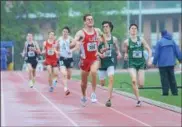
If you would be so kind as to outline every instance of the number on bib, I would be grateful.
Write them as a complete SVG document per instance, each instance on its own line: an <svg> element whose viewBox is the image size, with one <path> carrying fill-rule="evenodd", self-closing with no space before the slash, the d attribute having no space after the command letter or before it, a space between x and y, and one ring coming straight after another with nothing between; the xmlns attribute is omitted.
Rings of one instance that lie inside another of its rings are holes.
<svg viewBox="0 0 182 127"><path fill-rule="evenodd" d="M54 50L52 49L48 49L48 55L51 55L49 56L54 55Z"/></svg>
<svg viewBox="0 0 182 127"><path fill-rule="evenodd" d="M33 51L29 51L28 53L28 57L34 57L35 56L35 52Z"/></svg>
<svg viewBox="0 0 182 127"><path fill-rule="evenodd" d="M62 45L62 50L66 50L66 44L64 42Z"/></svg>
<svg viewBox="0 0 182 127"><path fill-rule="evenodd" d="M97 47L97 46L96 42L92 42L91 44L91 42L87 44L87 50L90 51L96 51Z"/></svg>
<svg viewBox="0 0 182 127"><path fill-rule="evenodd" d="M133 58L142 58L142 51L133 51Z"/></svg>

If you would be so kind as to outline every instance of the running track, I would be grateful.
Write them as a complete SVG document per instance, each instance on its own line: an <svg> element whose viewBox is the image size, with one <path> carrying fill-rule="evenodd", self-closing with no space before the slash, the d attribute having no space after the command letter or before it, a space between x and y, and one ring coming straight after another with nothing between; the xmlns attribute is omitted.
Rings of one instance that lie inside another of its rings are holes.
<svg viewBox="0 0 182 127"><path fill-rule="evenodd" d="M58 85L53 93L48 92L47 73L43 72L38 73L36 80L36 85L33 89L29 88L27 82L28 76L26 72L20 72L1 72L1 118L2 126L181 126L181 114L147 104L148 103L143 103L142 107L135 107L136 101L130 98L125 97L115 93L113 94L112 107L110 108L104 106L105 102L107 98L107 91L97 87L96 91L99 102L92 104L89 99L86 107L82 107L80 104L81 93L80 88L80 82L72 80L68 83L71 93L69 96L65 96L63 91L63 87L60 83L60 77L58 81ZM91 88L89 85L87 92L88 97L90 97Z"/></svg>

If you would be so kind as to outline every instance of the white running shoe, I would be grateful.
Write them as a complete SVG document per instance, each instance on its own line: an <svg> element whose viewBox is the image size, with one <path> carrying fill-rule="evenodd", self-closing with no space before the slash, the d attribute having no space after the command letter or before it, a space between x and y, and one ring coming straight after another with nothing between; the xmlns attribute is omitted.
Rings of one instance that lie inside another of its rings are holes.
<svg viewBox="0 0 182 127"><path fill-rule="evenodd" d="M57 85L57 80L55 79L53 79L52 83L53 87L56 87Z"/></svg>
<svg viewBox="0 0 182 127"><path fill-rule="evenodd" d="M93 92L91 95L91 102L93 103L97 102L96 94Z"/></svg>

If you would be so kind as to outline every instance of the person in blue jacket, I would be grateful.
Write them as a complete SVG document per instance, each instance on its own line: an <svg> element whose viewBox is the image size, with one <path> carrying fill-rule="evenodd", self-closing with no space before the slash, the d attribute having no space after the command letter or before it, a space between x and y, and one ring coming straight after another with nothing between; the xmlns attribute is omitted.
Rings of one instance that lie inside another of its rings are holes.
<svg viewBox="0 0 182 127"><path fill-rule="evenodd" d="M174 71L174 67L176 63L176 57L180 63L181 61L182 63L182 55L178 45L177 45L173 39L171 34L165 30L164 29L161 33L161 39L157 42L155 50L155 56L154 54L153 64L154 66L158 66L160 74L161 83L162 87L162 95L164 96L168 96L169 89L170 87L172 95L178 95L178 91L175 76Z"/></svg>
<svg viewBox="0 0 182 127"><path fill-rule="evenodd" d="M6 48L2 47L1 49L0 47L1 54L1 58L0 56L1 60L0 58L1 64L1 70L7 70L7 53L8 53Z"/></svg>

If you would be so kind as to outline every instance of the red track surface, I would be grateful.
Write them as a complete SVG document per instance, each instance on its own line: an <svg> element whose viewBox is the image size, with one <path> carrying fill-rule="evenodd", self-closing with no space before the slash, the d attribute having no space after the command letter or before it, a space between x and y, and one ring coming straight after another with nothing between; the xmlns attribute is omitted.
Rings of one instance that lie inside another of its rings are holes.
<svg viewBox="0 0 182 127"><path fill-rule="evenodd" d="M61 78L59 78L57 87L56 87L54 92L50 93L48 90L49 88L47 82L47 72L41 72L37 74L35 87L33 89L29 88L27 80L28 76L26 72L1 72L1 119L2 125L7 126L181 126L181 114L177 113L164 109L144 103L143 102L142 107L135 107L136 101L130 98L125 97L115 93L113 95L112 104L112 108L105 107L105 103L108 94L107 91L100 88L97 88L96 92L98 100L98 102L92 104L89 99L86 107L82 107L80 104L81 93L80 88L80 81L69 81L68 87L70 88L71 93L69 96L65 96L63 89L63 85L61 85ZM88 87L87 92L88 97L90 96L91 88L92 87Z"/></svg>

